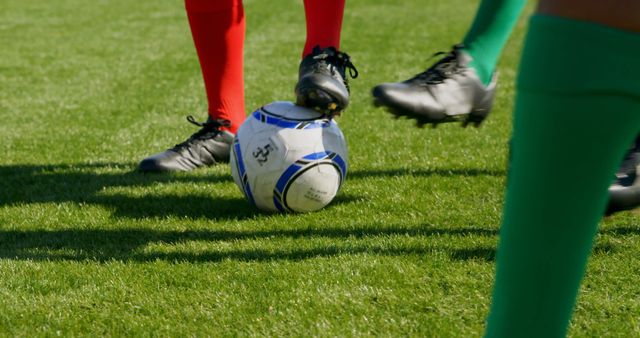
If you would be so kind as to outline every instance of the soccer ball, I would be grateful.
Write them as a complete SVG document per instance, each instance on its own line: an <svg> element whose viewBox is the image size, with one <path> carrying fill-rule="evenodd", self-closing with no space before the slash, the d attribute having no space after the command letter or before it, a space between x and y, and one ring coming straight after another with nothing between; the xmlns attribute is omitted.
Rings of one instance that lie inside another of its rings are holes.
<svg viewBox="0 0 640 338"><path fill-rule="evenodd" d="M248 200L262 210L286 212L306 212L318 210L332 201L345 179L348 165L348 155L346 141L336 122L313 110L295 105L290 102L275 102L258 109L250 115L237 131L231 151L231 168L233 179Z"/></svg>

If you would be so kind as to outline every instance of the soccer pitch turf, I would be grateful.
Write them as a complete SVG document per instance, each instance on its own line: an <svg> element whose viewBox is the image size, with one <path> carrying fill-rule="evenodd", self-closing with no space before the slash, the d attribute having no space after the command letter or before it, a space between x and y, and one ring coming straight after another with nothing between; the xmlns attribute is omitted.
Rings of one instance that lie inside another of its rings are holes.
<svg viewBox="0 0 640 338"><path fill-rule="evenodd" d="M205 117L206 105L202 81L182 1L2 0L0 8L0 336L423 336L464 337L481 335L490 300L503 195L516 70L530 6L514 32L499 65L500 83L493 113L481 128L461 128L457 123L419 130L408 120L394 120L371 104L370 88L379 82L403 80L430 65L429 56L461 40L474 14L478 1L412 1L347 0L341 47L352 56L361 76L351 82L352 103L339 122L350 146L350 171L342 192L330 206L316 213L296 215L263 214L250 207L234 184L226 165L191 173L144 175L133 171L139 159L178 143L195 131L183 116ZM626 211L603 222L579 297L570 332L571 336L640 336L640 227L636 213ZM274 100L292 100L304 34L304 14L301 0L266 1L246 0L247 30L245 68L247 109L253 109Z"/></svg>

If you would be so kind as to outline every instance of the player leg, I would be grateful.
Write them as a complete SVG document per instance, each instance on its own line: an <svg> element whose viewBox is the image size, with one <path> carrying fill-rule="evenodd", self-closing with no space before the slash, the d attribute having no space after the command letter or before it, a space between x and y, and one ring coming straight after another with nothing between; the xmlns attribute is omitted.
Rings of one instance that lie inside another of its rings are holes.
<svg viewBox="0 0 640 338"><path fill-rule="evenodd" d="M200 124L191 117L187 120L202 128L185 141L163 152L144 159L139 166L140 171L186 171L223 162L228 162L231 143L235 132L245 117L243 71L243 52L245 32L245 21L242 0L185 0L185 5L204 80L208 102L208 120Z"/></svg>
<svg viewBox="0 0 640 338"><path fill-rule="evenodd" d="M482 0L471 28L465 37L462 44L456 45L447 55L425 71L405 81L396 83L384 83L373 88L374 103L379 106L385 106L392 114L417 119L419 126L430 122L434 124L461 120L465 126L470 123L478 126L488 114L492 106L496 86L495 67L502 50L525 4L525 0Z"/></svg>
<svg viewBox="0 0 640 338"><path fill-rule="evenodd" d="M520 68L515 111L512 154L500 242L498 251L496 279L486 337L561 337L565 335L597 227L607 204L607 186L626 149L638 132L640 124L640 91L636 82L640 74L637 56L640 51L640 3L634 0L626 0L614 2L549 0L541 2L539 14L532 18ZM571 15L556 11L544 11L545 5L573 3ZM612 21L607 17L615 7L636 15L627 22L622 13ZM577 18L578 7L602 7L589 15ZM589 72L594 64L606 65L606 72ZM584 140L593 140L587 147Z"/></svg>
<svg viewBox="0 0 640 338"><path fill-rule="evenodd" d="M348 106L350 93L347 81L347 74L353 78L357 77L357 71L351 62L348 54L339 51L341 30L345 0L304 0L307 32L306 41L299 70L299 80L295 87L296 99L296 104L316 109L329 115L339 114Z"/></svg>
<svg viewBox="0 0 640 338"><path fill-rule="evenodd" d="M592 18L597 17L598 21L610 26L625 30L638 31L639 25L637 17L638 7L637 2L618 2L604 6L600 3L594 2L569 1L565 0L557 3L545 2L541 4L540 11L548 13L555 13L562 16L588 21ZM619 211L632 209L640 206L640 180L637 175L637 169L640 164L640 135L628 151L616 174L615 180L609 188L609 201L606 214L611 214Z"/></svg>

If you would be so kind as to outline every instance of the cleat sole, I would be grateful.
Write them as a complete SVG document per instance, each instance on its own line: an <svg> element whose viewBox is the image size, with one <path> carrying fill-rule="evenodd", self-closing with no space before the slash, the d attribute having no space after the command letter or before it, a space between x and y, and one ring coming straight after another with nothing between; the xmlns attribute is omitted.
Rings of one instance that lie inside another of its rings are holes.
<svg viewBox="0 0 640 338"><path fill-rule="evenodd" d="M468 114L464 114L453 116L446 116L440 119L434 119L424 115L398 107L393 107L386 105L380 100L374 97L373 104L376 108L383 107L388 113L392 114L394 119L405 118L415 120L417 127L422 128L429 123L434 129L440 124L444 123L461 122L461 126L465 128L471 125L477 128L481 125L488 115L488 111L476 112L472 112Z"/></svg>
<svg viewBox="0 0 640 338"><path fill-rule="evenodd" d="M301 91L297 96L295 104L313 109L321 113L332 116L340 115L346 106L340 105L339 101L328 93L318 89L312 89L305 91Z"/></svg>

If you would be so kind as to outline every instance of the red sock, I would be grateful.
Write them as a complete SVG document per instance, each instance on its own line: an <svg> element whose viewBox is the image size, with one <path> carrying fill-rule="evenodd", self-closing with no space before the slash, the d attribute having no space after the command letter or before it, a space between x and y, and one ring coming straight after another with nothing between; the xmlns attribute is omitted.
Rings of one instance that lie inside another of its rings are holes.
<svg viewBox="0 0 640 338"><path fill-rule="evenodd" d="M304 0L307 33L305 46L303 53L303 57L311 53L313 48L318 45L322 48L333 47L339 50L341 28L342 24L345 0Z"/></svg>
<svg viewBox="0 0 640 338"><path fill-rule="evenodd" d="M243 52L245 33L245 21L242 0L185 0L185 5L193 38L203 74L208 102L208 115L214 119L226 119L231 121L231 126L227 129L234 133L245 118L243 68Z"/></svg>

